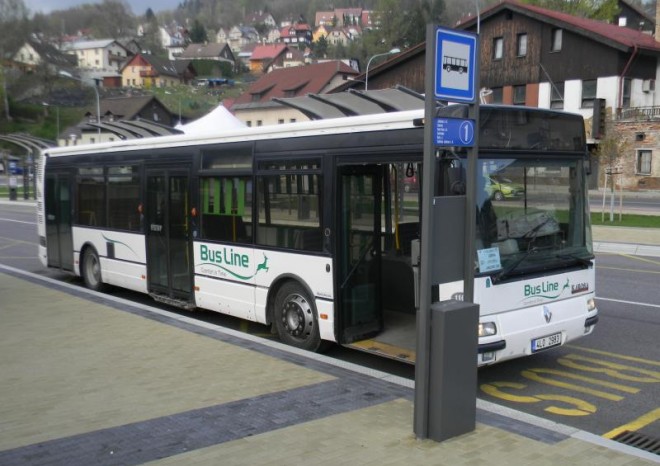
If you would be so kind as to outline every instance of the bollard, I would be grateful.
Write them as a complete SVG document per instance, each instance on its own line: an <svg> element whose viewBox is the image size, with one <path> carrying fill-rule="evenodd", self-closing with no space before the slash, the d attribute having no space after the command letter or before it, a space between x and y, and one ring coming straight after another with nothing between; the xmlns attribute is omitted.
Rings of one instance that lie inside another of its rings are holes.
<svg viewBox="0 0 660 466"><path fill-rule="evenodd" d="M474 430L476 422L477 364L479 308L477 304L453 300L432 303L431 312L430 371L429 376L429 438L439 442Z"/></svg>

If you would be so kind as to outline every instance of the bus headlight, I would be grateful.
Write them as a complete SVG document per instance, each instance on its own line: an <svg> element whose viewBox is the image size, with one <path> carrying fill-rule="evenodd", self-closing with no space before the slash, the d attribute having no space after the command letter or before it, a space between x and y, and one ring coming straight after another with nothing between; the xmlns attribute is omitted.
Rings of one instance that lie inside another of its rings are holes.
<svg viewBox="0 0 660 466"><path fill-rule="evenodd" d="M481 337L491 336L496 334L497 332L497 328L494 322L480 322L479 325L478 332L478 336Z"/></svg>
<svg viewBox="0 0 660 466"><path fill-rule="evenodd" d="M596 308L596 304L594 299L592 298L591 298L587 300L587 304L588 312L594 311Z"/></svg>

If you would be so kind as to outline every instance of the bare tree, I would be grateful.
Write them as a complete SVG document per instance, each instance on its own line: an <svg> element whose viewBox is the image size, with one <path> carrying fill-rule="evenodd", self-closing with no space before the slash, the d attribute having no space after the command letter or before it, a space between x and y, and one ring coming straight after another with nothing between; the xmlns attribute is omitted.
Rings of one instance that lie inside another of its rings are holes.
<svg viewBox="0 0 660 466"><path fill-rule="evenodd" d="M607 122L605 132L605 136L601 138L596 150L595 154L598 158L605 176L606 191L609 183L610 205L610 209L609 216L610 222L614 222L614 213L615 181L616 175L621 175L623 171L623 162L624 154L629 150L631 145L625 136L614 124L611 118L607 118ZM603 200L605 203L605 192Z"/></svg>

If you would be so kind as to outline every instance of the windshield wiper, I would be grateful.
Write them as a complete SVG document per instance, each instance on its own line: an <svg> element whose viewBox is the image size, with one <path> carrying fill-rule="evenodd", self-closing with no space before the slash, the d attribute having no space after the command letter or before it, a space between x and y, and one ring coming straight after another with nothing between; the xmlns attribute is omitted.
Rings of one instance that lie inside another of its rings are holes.
<svg viewBox="0 0 660 466"><path fill-rule="evenodd" d="M569 253L567 254L556 254L555 257L564 260L572 260L576 262L581 265L587 266L588 267L593 266L593 261L592 263L593 255L589 258L585 258L578 255L574 253Z"/></svg>
<svg viewBox="0 0 660 466"><path fill-rule="evenodd" d="M529 249L515 261L510 263L496 275L492 278L494 282L498 282L507 278L510 274L512 272L528 257L533 253L538 252L538 248L534 247Z"/></svg>
<svg viewBox="0 0 660 466"><path fill-rule="evenodd" d="M550 222L554 220L554 218L549 216L544 220L540 223L522 235L522 238L528 239L532 239L533 240L538 236L540 229Z"/></svg>

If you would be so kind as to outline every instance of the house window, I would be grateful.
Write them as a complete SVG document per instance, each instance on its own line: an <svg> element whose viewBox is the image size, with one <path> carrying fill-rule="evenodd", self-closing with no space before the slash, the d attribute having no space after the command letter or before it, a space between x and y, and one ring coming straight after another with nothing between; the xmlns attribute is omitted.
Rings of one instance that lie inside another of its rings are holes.
<svg viewBox="0 0 660 466"><path fill-rule="evenodd" d="M248 127L252 127L252 122L253 121L250 120L246 121L247 128Z"/></svg>
<svg viewBox="0 0 660 466"><path fill-rule="evenodd" d="M513 104L516 105L525 105L526 97L526 86L524 85L520 85L518 86L514 86L513 89Z"/></svg>
<svg viewBox="0 0 660 466"><path fill-rule="evenodd" d="M595 97L596 99L597 81L595 80L582 80L582 99L581 108L593 108L594 102Z"/></svg>
<svg viewBox="0 0 660 466"><path fill-rule="evenodd" d="M278 119L278 124L284 124L284 119Z"/></svg>
<svg viewBox="0 0 660 466"><path fill-rule="evenodd" d="M502 87L498 87L496 88L492 88L491 101L493 103L503 103L503 89Z"/></svg>
<svg viewBox="0 0 660 466"><path fill-rule="evenodd" d="M288 121L291 123L295 123L296 121L296 119L294 118L292 118Z"/></svg>
<svg viewBox="0 0 660 466"><path fill-rule="evenodd" d="M636 174L641 175L651 175L652 150L645 149L643 150L637 150L636 159Z"/></svg>
<svg viewBox="0 0 660 466"><path fill-rule="evenodd" d="M257 124L258 127L262 126L263 124L262 120L257 120L256 124Z"/></svg>
<svg viewBox="0 0 660 466"><path fill-rule="evenodd" d="M526 33L522 33L524 34L518 34L517 37L517 56L519 57L523 57L527 55L527 37L528 37Z"/></svg>
<svg viewBox="0 0 660 466"><path fill-rule="evenodd" d="M562 42L563 30L558 28L552 30L552 35L551 50L552 52L556 52L561 51L562 47Z"/></svg>
<svg viewBox="0 0 660 466"><path fill-rule="evenodd" d="M564 101L563 97L564 93L564 83L562 82L560 83L551 83L551 91L550 104L550 108L555 109L564 109Z"/></svg>
<svg viewBox="0 0 660 466"><path fill-rule="evenodd" d="M624 108L628 108L630 107L631 97L631 79L627 78L624 78L623 82L622 97L622 107Z"/></svg>
<svg viewBox="0 0 660 466"><path fill-rule="evenodd" d="M493 39L493 59L496 60L502 59L503 55L503 38L501 37L497 37Z"/></svg>

